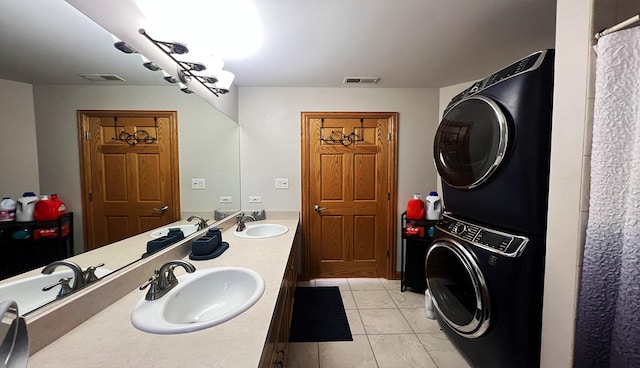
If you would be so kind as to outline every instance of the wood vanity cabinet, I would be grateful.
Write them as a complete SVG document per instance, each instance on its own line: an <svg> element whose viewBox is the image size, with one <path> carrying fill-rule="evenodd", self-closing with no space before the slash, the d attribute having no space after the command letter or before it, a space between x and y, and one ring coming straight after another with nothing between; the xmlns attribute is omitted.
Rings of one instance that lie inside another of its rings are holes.
<svg viewBox="0 0 640 368"><path fill-rule="evenodd" d="M284 276L281 284L278 298L265 345L260 362L260 367L265 368L282 368L287 366L288 348L289 334L294 301L297 276L297 242L294 242L287 264Z"/></svg>

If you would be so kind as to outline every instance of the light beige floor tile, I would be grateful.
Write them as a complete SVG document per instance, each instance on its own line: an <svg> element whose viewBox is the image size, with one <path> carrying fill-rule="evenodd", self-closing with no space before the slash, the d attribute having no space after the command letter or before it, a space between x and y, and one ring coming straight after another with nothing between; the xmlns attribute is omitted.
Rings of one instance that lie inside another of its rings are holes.
<svg viewBox="0 0 640 368"><path fill-rule="evenodd" d="M359 310L361 319L367 334L386 334L409 333L413 332L411 328L406 321L398 309L372 309L366 310Z"/></svg>
<svg viewBox="0 0 640 368"><path fill-rule="evenodd" d="M352 292L356 305L358 309L369 309L392 308L396 308L396 304L395 304L389 295L386 290L354 290Z"/></svg>
<svg viewBox="0 0 640 368"><path fill-rule="evenodd" d="M415 334L396 334L394 335L368 335L376 360L380 368L437 368L436 364L431 358L420 341Z"/></svg>
<svg viewBox="0 0 640 368"><path fill-rule="evenodd" d="M349 284L347 280L348 279L340 278L333 278L329 279L315 279L315 286L338 286L340 290L350 290Z"/></svg>
<svg viewBox="0 0 640 368"><path fill-rule="evenodd" d="M358 310L346 310L346 314L352 335L361 335L366 334Z"/></svg>
<svg viewBox="0 0 640 368"><path fill-rule="evenodd" d="M388 290L389 294L399 308L419 308L425 306L425 298L424 294L414 293L416 292L408 291L402 292L398 289L399 290Z"/></svg>
<svg viewBox="0 0 640 368"><path fill-rule="evenodd" d="M319 342L319 356L320 368L378 368L368 340L366 335L355 335L352 342Z"/></svg>
<svg viewBox="0 0 640 368"><path fill-rule="evenodd" d="M347 310L357 309L357 307L353 296L351 291L347 290L341 290L340 292L344 308Z"/></svg>
<svg viewBox="0 0 640 368"><path fill-rule="evenodd" d="M439 368L470 368L470 366L460 354L455 347L447 338L443 332L436 334L417 334L417 336L425 347L432 358L436 363Z"/></svg>
<svg viewBox="0 0 640 368"><path fill-rule="evenodd" d="M348 281L351 290L385 290L383 285L378 278L349 278Z"/></svg>
<svg viewBox="0 0 640 368"><path fill-rule="evenodd" d="M319 368L318 342L308 342L306 343L290 343L288 348L287 367L292 368Z"/></svg>
<svg viewBox="0 0 640 368"><path fill-rule="evenodd" d="M379 279L385 289L390 290L400 290L401 286L401 281L399 280L390 280L382 278Z"/></svg>
<svg viewBox="0 0 640 368"><path fill-rule="evenodd" d="M415 309L399 309L415 333L441 333L441 331L437 321L430 319L426 318L424 308L419 308Z"/></svg>

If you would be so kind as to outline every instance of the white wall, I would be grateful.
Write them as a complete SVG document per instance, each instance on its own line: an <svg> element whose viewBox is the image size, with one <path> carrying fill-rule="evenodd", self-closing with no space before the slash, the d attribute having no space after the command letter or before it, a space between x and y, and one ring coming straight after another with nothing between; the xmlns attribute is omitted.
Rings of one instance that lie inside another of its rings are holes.
<svg viewBox="0 0 640 368"><path fill-rule="evenodd" d="M576 311L577 289L584 229L586 218L580 209L583 198L584 158L584 146L589 106L587 100L588 78L588 58L592 35L590 33L591 4L582 0L557 0L556 52L553 121L546 258L545 265L545 284L543 312L541 367L571 367L573 363L573 346Z"/></svg>
<svg viewBox="0 0 640 368"><path fill-rule="evenodd" d="M38 159L36 141L36 125L33 100L33 87L29 84L0 79L0 197L9 196L15 200L26 191L33 191L38 193L40 189L38 169Z"/></svg>
<svg viewBox="0 0 640 368"><path fill-rule="evenodd" d="M399 113L398 216L406 210L406 204L414 192L426 194L436 187L436 172L432 157L432 143L439 120L438 113L438 89L331 88L277 88L239 87L239 109L242 189L242 208L247 210L264 208L268 210L301 210L301 152L300 140L301 128L301 112L310 111L382 111ZM274 189L276 176L289 178L289 190ZM247 198L252 195L262 195L262 204L249 204Z"/></svg>
<svg viewBox="0 0 640 368"><path fill-rule="evenodd" d="M181 212L210 212L213 219L213 210L236 210L240 208L239 171L238 125L223 114L196 96L184 94L172 86L162 87L120 86L70 86L36 85L34 89L41 190L45 193L57 193L70 211L75 213L75 243L78 250L83 249L81 198L81 185L79 171L78 125L76 111L85 109L106 110L178 110L178 126L181 204ZM206 178L206 190L191 190L191 178ZM229 204L218 204L219 196L233 196L233 202Z"/></svg>

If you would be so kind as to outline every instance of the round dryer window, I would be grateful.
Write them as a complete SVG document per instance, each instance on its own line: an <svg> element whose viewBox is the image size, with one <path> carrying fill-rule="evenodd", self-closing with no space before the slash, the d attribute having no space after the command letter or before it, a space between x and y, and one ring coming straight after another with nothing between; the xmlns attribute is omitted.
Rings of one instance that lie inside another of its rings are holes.
<svg viewBox="0 0 640 368"><path fill-rule="evenodd" d="M500 164L506 152L509 134L506 119L499 106L492 100L483 96L477 95L462 100L446 111L436 133L434 144L434 157L437 169L442 178L448 185L460 189L471 189L480 185L490 177Z"/></svg>
<svg viewBox="0 0 640 368"><path fill-rule="evenodd" d="M484 277L470 253L459 243L450 239L438 239L430 248L425 259L425 270L427 285L434 302L434 306L444 321L458 334L468 338L476 338L482 336L489 329L490 315L490 309L489 294Z"/></svg>

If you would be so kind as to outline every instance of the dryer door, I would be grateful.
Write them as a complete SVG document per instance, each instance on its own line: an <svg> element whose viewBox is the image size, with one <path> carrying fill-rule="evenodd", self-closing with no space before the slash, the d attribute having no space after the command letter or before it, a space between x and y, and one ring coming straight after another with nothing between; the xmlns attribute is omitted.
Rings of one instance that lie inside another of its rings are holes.
<svg viewBox="0 0 640 368"><path fill-rule="evenodd" d="M446 111L436 133L434 144L434 157L437 169L442 178L448 185L460 189L471 189L480 185L489 178L498 167L503 159L507 149L509 133L507 121L499 106L492 100L479 94L462 100Z"/></svg>
<svg viewBox="0 0 640 368"><path fill-rule="evenodd" d="M483 335L489 327L490 317L490 307L489 294L485 280L476 262L467 249L455 240L448 238L436 239L427 254L425 264L425 269L427 285L439 316L458 334L467 338L477 338Z"/></svg>

